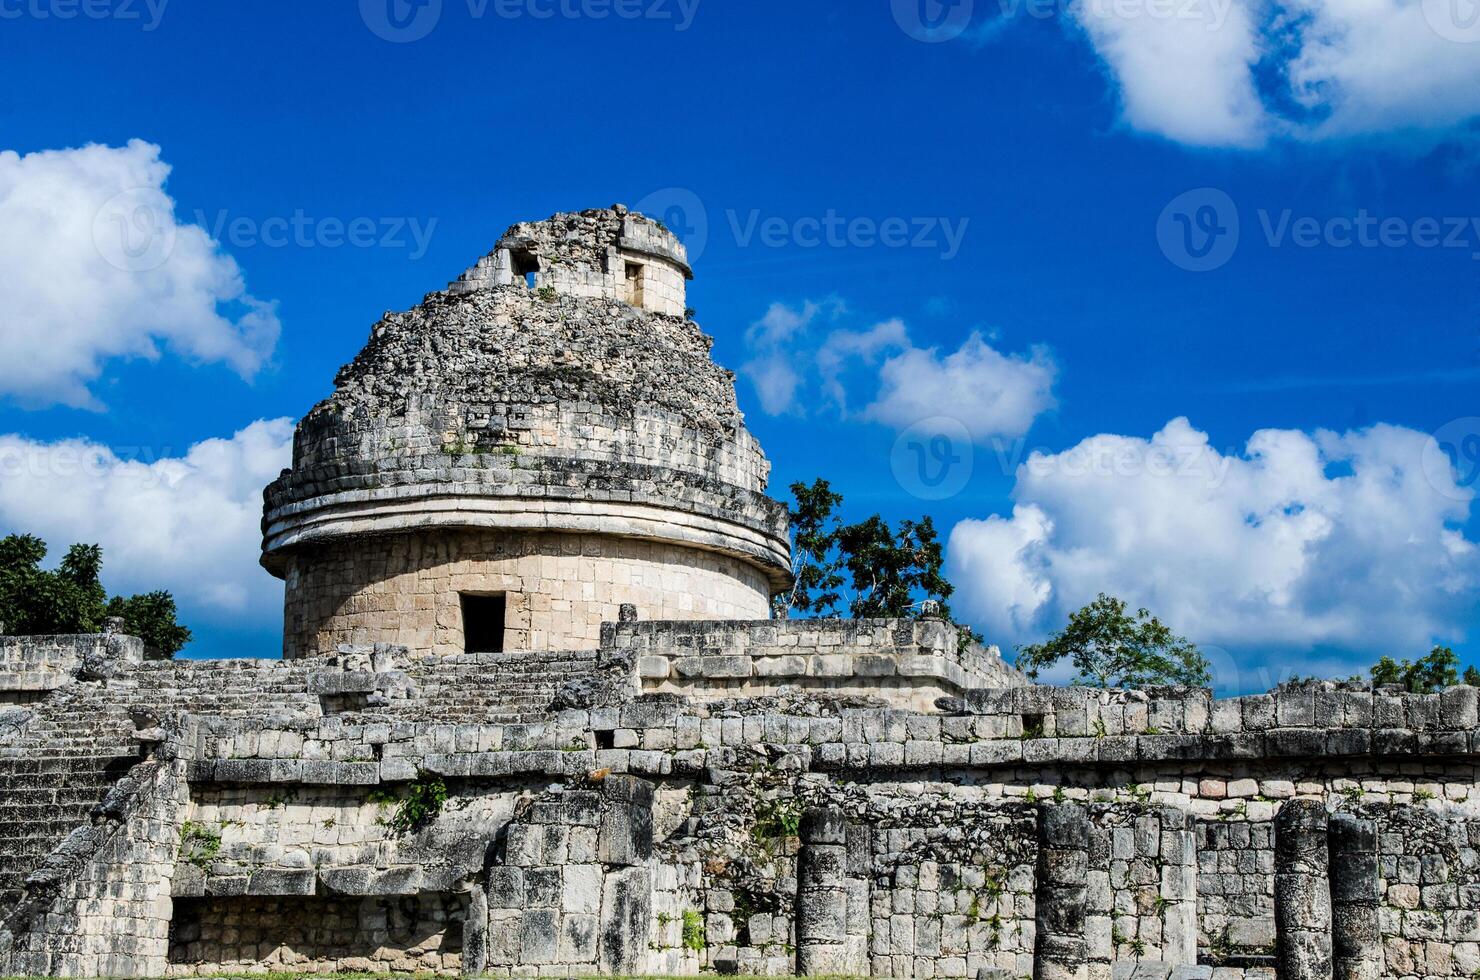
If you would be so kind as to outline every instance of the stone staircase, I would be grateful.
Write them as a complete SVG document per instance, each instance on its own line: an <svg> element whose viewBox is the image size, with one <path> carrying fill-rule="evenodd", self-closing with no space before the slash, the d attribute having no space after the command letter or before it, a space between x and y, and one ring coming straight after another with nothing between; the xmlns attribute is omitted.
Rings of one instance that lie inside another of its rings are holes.
<svg viewBox="0 0 1480 980"><path fill-rule="evenodd" d="M550 718L552 700L566 683L597 674L596 651L520 651L494 654L469 655L419 663L410 672L418 688L418 697L410 704L394 703L385 711L404 716L414 715L420 720L434 720L471 724L518 724Z"/></svg>
<svg viewBox="0 0 1480 980"><path fill-rule="evenodd" d="M77 827L89 821L91 810L123 775L142 758L142 746L132 738L135 727L120 698L96 684L78 684L55 691L45 700L26 706L32 715L29 724L0 741L0 919L10 911L22 894L26 877Z"/></svg>

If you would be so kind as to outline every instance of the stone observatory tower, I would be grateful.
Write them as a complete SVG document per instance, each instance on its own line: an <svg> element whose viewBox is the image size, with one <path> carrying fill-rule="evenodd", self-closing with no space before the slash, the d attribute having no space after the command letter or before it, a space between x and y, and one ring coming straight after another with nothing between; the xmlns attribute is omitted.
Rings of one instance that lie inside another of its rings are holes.
<svg viewBox="0 0 1480 980"><path fill-rule="evenodd" d="M334 394L313 409L297 428L292 466L265 491L263 566L286 581L284 655L290 659L334 650L340 644L392 643L433 654L598 647L601 622L616 620L621 604L634 604L641 619L765 619L770 595L789 583L790 561L785 508L765 495L769 464L738 410L731 374L710 360L711 341L685 313L685 282L692 277L683 245L658 223L618 206L516 225L464 276L406 313L389 313L374 326L368 345L338 375Z"/></svg>

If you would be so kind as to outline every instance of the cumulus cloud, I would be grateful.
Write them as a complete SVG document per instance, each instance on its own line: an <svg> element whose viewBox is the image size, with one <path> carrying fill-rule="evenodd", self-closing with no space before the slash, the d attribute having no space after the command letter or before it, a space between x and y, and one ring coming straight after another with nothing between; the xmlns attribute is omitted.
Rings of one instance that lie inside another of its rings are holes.
<svg viewBox="0 0 1480 980"><path fill-rule="evenodd" d="M184 608L219 614L270 613L281 604L281 586L258 566L262 489L290 463L293 427L290 419L259 420L226 439L210 439L191 446L182 456L109 448L84 439L38 442L16 435L0 435L0 534L33 533L47 541L56 558L72 543L98 543L104 548L104 582L113 592L126 593L165 589L173 592Z"/></svg>
<svg viewBox="0 0 1480 980"><path fill-rule="evenodd" d="M0 152L0 363L0 393L28 406L100 407L89 386L111 357L159 358L162 346L196 362L220 362L249 379L270 357L281 328L273 306L248 294L237 263L201 228L176 221L174 202L163 189L171 168L160 159L160 147L136 139L121 149L99 145L31 153Z"/></svg>
<svg viewBox="0 0 1480 980"><path fill-rule="evenodd" d="M972 332L957 351L942 357L938 349L907 347L883 363L880 370L880 389L877 399L865 409L865 416L898 429L935 416L949 416L961 420L978 440L993 435L1015 437L1026 433L1036 418L1055 404L1052 392L1057 368L1046 347L1034 346L1027 355L1004 355L988 345L979 332Z"/></svg>
<svg viewBox="0 0 1480 980"><path fill-rule="evenodd" d="M1260 57L1257 30L1248 9L1229 0L1197 0L1177 3L1179 10L1189 10L1197 16L1150 16L1146 5L1127 6L1107 0L1078 0L1070 9L1118 84L1123 118L1132 127L1195 145L1251 146L1264 141L1267 127L1266 112L1255 87L1254 68Z"/></svg>
<svg viewBox="0 0 1480 980"><path fill-rule="evenodd" d="M762 318L751 325L746 332L746 343L753 355L740 369L752 381L765 413L772 415L790 414L800 409L798 398L803 381L792 347L806 335L812 323L823 311L823 304L808 302L796 309L775 302ZM829 306L835 313L839 307L835 302Z"/></svg>
<svg viewBox="0 0 1480 980"><path fill-rule="evenodd" d="M892 319L858 330L833 326L820 341L812 337L812 326L821 318L836 322L847 309L834 300L829 304L807 303L796 309L777 303L746 334L753 356L741 369L755 388L763 410L772 415L802 412L801 394L809 383L820 386L823 401L847 418L868 419L899 430L938 416L960 421L976 440L1023 435L1039 415L1055 406L1053 391L1058 369L1048 349L1037 345L1025 354L1005 354L992 347L979 331L972 331L956 351L943 354L938 347L916 347L903 320ZM856 400L865 403L861 410L850 407ZM852 397L861 387L864 397Z"/></svg>
<svg viewBox="0 0 1480 980"><path fill-rule="evenodd" d="M1480 59L1475 56L1480 27L1465 21L1459 0L1071 0L1071 18L1083 31L1116 85L1124 121L1131 127L1192 145L1250 147L1277 136L1312 139L1405 131L1440 133L1480 115Z"/></svg>
<svg viewBox="0 0 1480 980"><path fill-rule="evenodd" d="M948 557L960 609L1003 645L1040 638L1102 590L1146 606L1196 642L1246 650L1333 647L1361 653L1347 667L1368 663L1376 653L1422 654L1433 641L1458 639L1458 625L1474 607L1480 582L1480 550L1458 530L1469 517L1471 493L1456 484L1448 467L1425 465L1430 435L1387 424L1345 433L1261 430L1239 452L1221 453L1183 417L1149 438L1097 435L1060 454L1035 453L1018 469L1013 514L961 521L950 534Z"/></svg>

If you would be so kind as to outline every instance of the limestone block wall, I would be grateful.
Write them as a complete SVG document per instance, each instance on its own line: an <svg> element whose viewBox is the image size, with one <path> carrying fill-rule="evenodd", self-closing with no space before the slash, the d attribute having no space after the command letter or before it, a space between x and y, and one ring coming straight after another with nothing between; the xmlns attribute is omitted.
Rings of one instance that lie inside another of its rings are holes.
<svg viewBox="0 0 1480 980"><path fill-rule="evenodd" d="M272 785L195 781L182 835L183 843L174 883L175 894L188 897L211 895L313 895L323 890L352 895L464 891L464 882L483 872L484 848L477 839L490 838L513 819L518 798L531 787L516 779L501 787L454 780L448 785L445 812L434 829L410 833L391 826L404 787L347 784L305 785L301 779ZM346 767L326 770L320 777L346 774Z"/></svg>
<svg viewBox="0 0 1480 980"><path fill-rule="evenodd" d="M141 663L145 654L142 639L116 634L103 634L41 636L0 636L0 704L29 702L74 680L79 670L87 663Z"/></svg>
<svg viewBox="0 0 1480 980"><path fill-rule="evenodd" d="M752 565L716 553L666 544L593 535L467 532L421 532L334 543L292 557L286 588L284 656L293 658L331 651L343 644L398 643L413 652L450 656L465 653L460 593L507 595L505 650L595 649L601 642L601 622L615 620L621 604L634 604L643 619L764 619L768 616L770 587L764 575Z"/></svg>
<svg viewBox="0 0 1480 980"><path fill-rule="evenodd" d="M683 316L685 283L691 275L684 245L660 223L618 205L610 209L557 215L544 222L524 222L512 227L492 252L451 285L452 291L462 293L517 283L526 273L533 276L533 289L551 288L563 295L621 300L667 316ZM650 287L640 296L632 295L625 265L636 262L650 266Z"/></svg>
<svg viewBox="0 0 1480 980"><path fill-rule="evenodd" d="M1275 942L1274 903L1274 828L1271 820L1252 821L1232 813L1227 818L1195 820L1199 872L1197 882L1199 946L1231 954L1272 955Z"/></svg>
<svg viewBox="0 0 1480 980"><path fill-rule="evenodd" d="M1020 805L997 808L957 804L935 795L920 801L913 815L901 807L889 818L859 822L854 833L864 836L866 862L857 877L866 885L868 973L878 976L975 977L980 969L1006 969L1017 975L1031 974L1036 933L1034 893L1038 855L1034 809Z"/></svg>
<svg viewBox="0 0 1480 980"><path fill-rule="evenodd" d="M1004 662L994 648L960 648L957 631L942 620L820 620L658 623L611 623L602 637L602 648L630 653L638 659L638 671L644 691L681 694L703 701L744 693L759 696L797 688L837 695L886 696L893 705L930 712L940 697L958 696L971 687L1027 684L1021 674Z"/></svg>
<svg viewBox="0 0 1480 980"><path fill-rule="evenodd" d="M181 899L177 904L170 938L168 976L219 976L222 972L268 970L279 972L410 972L448 976L460 975L463 963L463 936L469 901L468 895L421 893L410 895L363 897L220 897Z"/></svg>
<svg viewBox="0 0 1480 980"><path fill-rule="evenodd" d="M1376 869L1371 891L1378 905L1377 936L1366 937L1374 948L1380 943L1380 960L1385 976L1473 976L1480 967L1480 815L1435 803L1424 806L1354 806L1354 816L1372 821Z"/></svg>
<svg viewBox="0 0 1480 980"><path fill-rule="evenodd" d="M1106 968L1115 961L1145 959L1178 965L1197 964L1198 922L1195 838L1185 811L1175 807L1094 805L1089 810L1088 867L1085 927L1090 959Z"/></svg>
<svg viewBox="0 0 1480 980"><path fill-rule="evenodd" d="M488 875L486 957L483 968L489 975L620 975L638 973L646 959L652 903L652 877L648 864L653 855L652 786L639 780L613 776L594 788L550 793L533 799L509 828Z"/></svg>
<svg viewBox="0 0 1480 980"><path fill-rule="evenodd" d="M173 914L170 886L186 789L183 761L153 760L139 764L111 791L98 810L98 820L78 827L29 878L25 898L8 912L0 929L0 967L9 975L40 976L161 976L166 968L169 929Z"/></svg>

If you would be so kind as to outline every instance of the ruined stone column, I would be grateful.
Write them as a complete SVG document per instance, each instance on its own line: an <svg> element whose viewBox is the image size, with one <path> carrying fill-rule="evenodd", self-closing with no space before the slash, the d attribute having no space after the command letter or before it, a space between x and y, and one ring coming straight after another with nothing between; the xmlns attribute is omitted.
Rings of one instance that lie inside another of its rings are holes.
<svg viewBox="0 0 1480 980"><path fill-rule="evenodd" d="M608 975L632 975L640 972L646 953L652 915L651 903L652 881L648 866L653 854L653 785L639 778L628 776L608 776L603 782L603 797L597 844L598 860L608 866L602 889L598 954L601 973Z"/></svg>
<svg viewBox="0 0 1480 980"><path fill-rule="evenodd" d="M1275 827L1275 907L1278 973L1281 980L1332 980L1332 910L1329 880L1328 817L1324 806L1320 801L1297 799L1286 803L1277 815Z"/></svg>
<svg viewBox="0 0 1480 980"><path fill-rule="evenodd" d="M801 848L798 858L798 888L796 904L797 973L804 976L839 975L848 973L847 921L848 915L846 820L842 811L834 808L815 808L805 812L800 827Z"/></svg>
<svg viewBox="0 0 1480 980"><path fill-rule="evenodd" d="M1088 973L1088 945L1085 935L1090 836L1091 824L1086 810L1077 804L1044 804L1038 807L1038 862L1036 892L1036 934L1034 968L1034 980L1086 980Z"/></svg>
<svg viewBox="0 0 1480 980"><path fill-rule="evenodd" d="M482 976L487 967L489 906L487 892L483 886L475 886L470 890L467 917L464 924L463 941L462 975L468 977Z"/></svg>
<svg viewBox="0 0 1480 980"><path fill-rule="evenodd" d="M1332 817L1329 827L1330 883L1332 910L1332 937L1335 980L1377 980L1384 968L1379 921L1380 901L1376 821L1341 812Z"/></svg>

